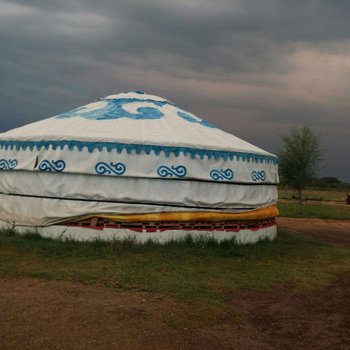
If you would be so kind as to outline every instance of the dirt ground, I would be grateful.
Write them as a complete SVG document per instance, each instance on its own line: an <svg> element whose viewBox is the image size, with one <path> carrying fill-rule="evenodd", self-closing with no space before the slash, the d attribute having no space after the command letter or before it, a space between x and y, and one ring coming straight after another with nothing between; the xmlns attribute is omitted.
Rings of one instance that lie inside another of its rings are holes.
<svg viewBox="0 0 350 350"><path fill-rule="evenodd" d="M350 247L350 221L320 220L322 219L288 218L281 217L277 219L278 228L280 228L318 238L331 243L344 245L345 246Z"/></svg>
<svg viewBox="0 0 350 350"><path fill-rule="evenodd" d="M22 279L0 280L0 349L195 349L350 349L350 274L342 277L329 287L306 294L300 294L286 287L269 292L246 292L227 295L227 305L240 312L240 317L234 320L217 319L212 326L202 322L188 326L174 322L182 311L176 301L168 297L137 291L122 291L104 287L84 285L66 281L46 281L26 278ZM348 224L336 223L323 223L280 218L279 222L282 227L304 230L309 226L313 229L307 233L324 237L326 240L346 245L350 244Z"/></svg>

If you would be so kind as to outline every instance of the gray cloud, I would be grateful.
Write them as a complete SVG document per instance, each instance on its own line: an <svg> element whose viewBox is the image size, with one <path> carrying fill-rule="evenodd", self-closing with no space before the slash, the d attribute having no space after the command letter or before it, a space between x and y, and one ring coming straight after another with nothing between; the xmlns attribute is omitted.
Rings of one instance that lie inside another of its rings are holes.
<svg viewBox="0 0 350 350"><path fill-rule="evenodd" d="M135 1L94 0L56 1L32 0L29 5L27 1L0 1L0 132L59 113L111 93L130 90L143 90L166 97L226 130L272 152L276 152L280 144L278 135L289 131L291 126L308 122L313 124L321 133L326 152L323 175L334 176L350 181L350 164L346 161L349 151L348 143L343 140L348 137L350 97L349 92L350 56L350 2L339 0L330 2L326 0L261 1L255 0L226 1L190 0L167 1L161 0Z"/></svg>

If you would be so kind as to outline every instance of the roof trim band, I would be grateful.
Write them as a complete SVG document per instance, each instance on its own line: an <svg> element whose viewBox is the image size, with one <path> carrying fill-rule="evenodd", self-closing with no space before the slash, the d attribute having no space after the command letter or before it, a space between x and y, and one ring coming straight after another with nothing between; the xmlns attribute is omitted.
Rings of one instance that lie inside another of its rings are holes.
<svg viewBox="0 0 350 350"><path fill-rule="evenodd" d="M110 142L97 142L65 140L55 141L57 140L43 141L26 141L0 140L0 149L4 149L31 150L35 149L40 150L44 147L47 151L49 148L62 150L67 147L72 152L75 148L79 151L83 151L85 147L91 154L95 150L103 151L104 148L108 152L115 150L119 153L125 150L129 155L133 152L139 154L144 153L148 155L152 153L159 156L161 152L165 154L166 158L172 154L177 157L181 154L194 158L198 155L202 160L205 157L217 159L244 161L254 161L257 163L261 163L265 162L274 164L278 164L278 158L274 156L234 151L228 151L201 149L190 148L188 147L167 146L140 144L133 144Z"/></svg>

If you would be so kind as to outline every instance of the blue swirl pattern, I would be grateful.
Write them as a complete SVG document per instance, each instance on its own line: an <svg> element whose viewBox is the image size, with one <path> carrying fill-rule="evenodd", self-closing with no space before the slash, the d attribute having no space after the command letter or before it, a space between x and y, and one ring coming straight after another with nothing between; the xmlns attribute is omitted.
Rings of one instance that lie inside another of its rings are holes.
<svg viewBox="0 0 350 350"><path fill-rule="evenodd" d="M261 182L266 180L266 174L264 170L260 170L262 171L254 171L251 173L251 177L253 181L258 182L256 181L261 181Z"/></svg>
<svg viewBox="0 0 350 350"><path fill-rule="evenodd" d="M234 176L234 174L232 170L230 169L223 170L225 169L217 170L215 169L210 172L210 176L213 180L218 181L232 180Z"/></svg>
<svg viewBox="0 0 350 350"><path fill-rule="evenodd" d="M40 163L39 167L39 171L54 172L61 172L66 168L66 164L63 160L59 160L55 161L54 160L50 161L48 160L44 160Z"/></svg>
<svg viewBox="0 0 350 350"><path fill-rule="evenodd" d="M112 175L110 174L122 175L124 174L126 170L126 166L121 162L115 163L112 162L108 163L102 162L100 162L96 164L95 169L96 173L100 175Z"/></svg>
<svg viewBox="0 0 350 350"><path fill-rule="evenodd" d="M213 125L206 121L196 117L190 115L190 114L183 111L178 111L177 114L179 116L183 119L189 122L193 123L197 123L203 126L211 128L215 128L217 127Z"/></svg>
<svg viewBox="0 0 350 350"><path fill-rule="evenodd" d="M118 99L101 99L102 104L99 108L91 109L87 106L80 107L59 115L54 118L59 119L63 119L75 117L82 117L89 120L110 120L123 118L134 119L136 120L141 119L161 119L165 114L155 107L141 107L137 108L137 113L133 113L126 111L123 107L128 104L137 102L140 103L147 103L152 104L158 107L161 107L168 104L173 105L167 101L159 101L150 99L128 98L120 98Z"/></svg>
<svg viewBox="0 0 350 350"><path fill-rule="evenodd" d="M15 159L10 159L8 160L4 159L0 159L0 170L12 170L16 168L18 164L18 161Z"/></svg>
<svg viewBox="0 0 350 350"><path fill-rule="evenodd" d="M161 166L157 169L157 174L161 177L171 177L175 176L181 178L185 177L187 173L187 168L181 165L177 166L170 166L172 167L164 166L165 165Z"/></svg>

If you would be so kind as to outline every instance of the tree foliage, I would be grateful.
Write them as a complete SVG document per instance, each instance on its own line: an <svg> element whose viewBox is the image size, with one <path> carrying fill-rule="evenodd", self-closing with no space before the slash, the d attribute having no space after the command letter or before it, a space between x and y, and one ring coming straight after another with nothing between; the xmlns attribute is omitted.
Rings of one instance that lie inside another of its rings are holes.
<svg viewBox="0 0 350 350"><path fill-rule="evenodd" d="M321 146L320 136L309 125L305 125L301 127L294 127L289 134L281 136L283 145L282 149L279 153L279 166L282 183L291 186L298 191L298 196L301 204L303 190L307 184L317 173L323 152Z"/></svg>

